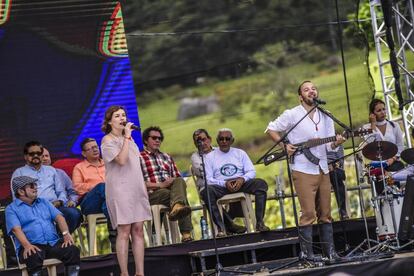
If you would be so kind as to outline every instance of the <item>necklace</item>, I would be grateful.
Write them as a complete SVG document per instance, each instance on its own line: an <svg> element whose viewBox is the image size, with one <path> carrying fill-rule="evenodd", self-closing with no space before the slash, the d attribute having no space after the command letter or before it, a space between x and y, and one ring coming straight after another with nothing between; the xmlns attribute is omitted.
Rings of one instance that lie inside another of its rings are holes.
<svg viewBox="0 0 414 276"><path fill-rule="evenodd" d="M315 130L318 131L318 125L320 122L321 118L319 112L316 112L314 113L314 117L316 113L318 114L318 120L316 123L309 115L309 117L315 126Z"/></svg>
<svg viewBox="0 0 414 276"><path fill-rule="evenodd" d="M119 136L118 136L114 134L111 132L109 134L116 138L121 138L122 136L123 135Z"/></svg>

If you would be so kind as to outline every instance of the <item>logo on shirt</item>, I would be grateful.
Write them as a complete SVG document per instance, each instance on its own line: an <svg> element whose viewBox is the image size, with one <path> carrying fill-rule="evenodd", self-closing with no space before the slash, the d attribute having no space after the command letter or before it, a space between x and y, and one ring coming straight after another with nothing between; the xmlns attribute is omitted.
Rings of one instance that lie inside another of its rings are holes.
<svg viewBox="0 0 414 276"><path fill-rule="evenodd" d="M226 164L222 166L220 170L221 174L224 176L230 177L236 174L237 172L237 167L235 165L231 164Z"/></svg>

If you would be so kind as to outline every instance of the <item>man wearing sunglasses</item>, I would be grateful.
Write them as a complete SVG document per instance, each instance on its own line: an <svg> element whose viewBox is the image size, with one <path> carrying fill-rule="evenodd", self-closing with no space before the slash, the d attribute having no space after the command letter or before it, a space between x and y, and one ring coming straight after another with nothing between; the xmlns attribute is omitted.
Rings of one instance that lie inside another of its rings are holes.
<svg viewBox="0 0 414 276"><path fill-rule="evenodd" d="M193 134L193 142L197 149L198 150L191 155L192 171L193 174L196 178L196 182L197 188L200 192L205 189L205 183L203 170L202 165L202 160L200 156L200 152L204 156L217 148L211 146L212 139L208 132L204 129L197 129ZM246 227L234 223L233 218L241 216L243 216L242 210L240 202L233 202L235 203L230 203L230 207L228 213L225 209L223 212L223 218L226 230L227 233L236 234L241 234L246 232ZM205 205L206 202L203 201Z"/></svg>
<svg viewBox="0 0 414 276"><path fill-rule="evenodd" d="M141 152L140 161L141 159L141 167L148 192L150 205L155 205L160 204L171 207L171 211L168 218L173 221L178 220L180 230L183 242L188 242L192 240L191 233L192 229L191 214L191 210L187 199L186 184L171 156L160 151L160 147L164 137L162 130L156 126L151 126L143 131L143 142L145 146L145 150Z"/></svg>
<svg viewBox="0 0 414 276"><path fill-rule="evenodd" d="M75 276L79 275L80 255L79 249L75 245L72 237L68 230L68 226L62 214L47 200L42 198L38 198L38 192L37 179L26 176L18 176L12 179L12 191L15 197L14 201L6 207L6 215L7 233L14 238L16 246L16 252L21 263L25 263L27 267L29 275L40 276L43 264L43 260L49 258L56 258L62 261L65 265L65 275L71 276ZM61 238L57 233L56 228L54 223L56 223L62 234Z"/></svg>
<svg viewBox="0 0 414 276"><path fill-rule="evenodd" d="M82 216L80 210L75 207L67 207L68 198L66 193L64 184L61 180L55 168L48 166L42 164L43 150L43 146L37 141L30 141L25 144L23 152L24 152L24 157L26 161L26 165L15 170L11 178L12 182L15 177L22 176L29 176L35 179L38 179L38 197L43 198L49 201L62 212L68 224L70 233L72 233L80 224Z"/></svg>
<svg viewBox="0 0 414 276"><path fill-rule="evenodd" d="M255 199L256 231L267 231L270 229L265 225L263 220L266 206L268 184L265 181L256 177L256 172L252 162L245 151L240 149L231 147L234 141L234 137L231 129L225 128L219 130L216 140L220 148L213 151L206 155L205 162L206 175L208 186L208 192L210 197L210 201L214 203L220 198L229 193L242 192L255 195ZM211 204L211 208L210 212L218 229L217 237L224 236L225 225L220 215L219 210L216 204ZM205 188L201 193L204 201L207 202L207 193Z"/></svg>

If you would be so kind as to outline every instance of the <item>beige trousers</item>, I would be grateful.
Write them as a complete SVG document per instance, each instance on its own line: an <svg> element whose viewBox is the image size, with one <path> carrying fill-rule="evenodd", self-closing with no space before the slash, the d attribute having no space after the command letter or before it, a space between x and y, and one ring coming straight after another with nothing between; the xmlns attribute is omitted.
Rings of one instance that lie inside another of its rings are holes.
<svg viewBox="0 0 414 276"><path fill-rule="evenodd" d="M319 223L332 223L331 212L331 185L329 175L322 172L318 175L312 175L296 171L292 171L292 177L301 208L301 212L299 222L300 227L313 224L317 218Z"/></svg>

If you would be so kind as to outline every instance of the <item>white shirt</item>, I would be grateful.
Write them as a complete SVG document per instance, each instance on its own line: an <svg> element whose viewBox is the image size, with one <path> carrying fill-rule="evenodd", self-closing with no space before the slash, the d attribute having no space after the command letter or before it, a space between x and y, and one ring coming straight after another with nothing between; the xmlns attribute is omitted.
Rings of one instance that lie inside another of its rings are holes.
<svg viewBox="0 0 414 276"><path fill-rule="evenodd" d="M208 185L216 185L224 187L227 180L234 179L239 177L243 177L246 182L256 177L256 172L253 164L246 152L240 149L231 147L228 152L223 152L219 149L212 151L205 156L205 166L206 174Z"/></svg>
<svg viewBox="0 0 414 276"><path fill-rule="evenodd" d="M392 175L393 180L398 181L406 181L408 176L410 175L414 175L414 166L412 165L408 165L407 167L397 172L393 173L391 173Z"/></svg>
<svg viewBox="0 0 414 276"><path fill-rule="evenodd" d="M316 110L313 116L313 120L308 116L299 123L287 136L290 144L295 144L308 141L308 140L318 138L327 138L335 135L334 125L332 119L318 110ZM294 158L294 162L291 166L292 170L314 175L318 175L321 169L324 174L329 174L326 151L333 151L331 143L325 144L310 148L311 153L316 157L320 159L319 165L315 165L306 158L304 154L296 154ZM294 126L307 112L301 104L291 109L285 111L276 119L268 124L266 131L270 130L278 132L286 132ZM315 125L317 122L317 130Z"/></svg>
<svg viewBox="0 0 414 276"><path fill-rule="evenodd" d="M369 135L368 134L366 139L368 143L374 141L386 141L394 143L397 146L398 150L396 156L400 156L401 153L404 149L404 144L402 132L400 127L398 123L394 122L393 121L394 127L393 127L389 121L387 121L385 135L383 135L381 131L377 128L373 132L373 133ZM371 125L370 123L363 125L363 128L367 129L371 129Z"/></svg>

